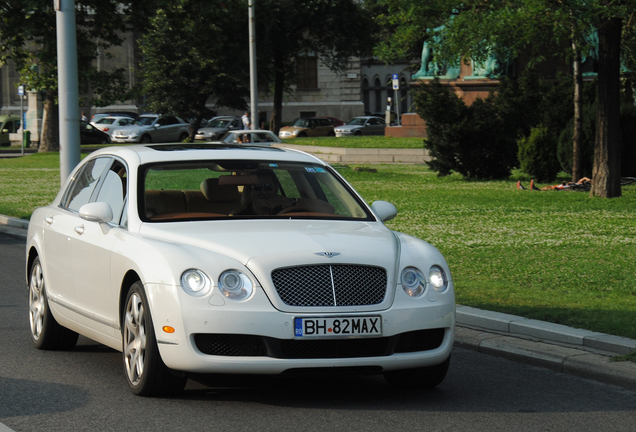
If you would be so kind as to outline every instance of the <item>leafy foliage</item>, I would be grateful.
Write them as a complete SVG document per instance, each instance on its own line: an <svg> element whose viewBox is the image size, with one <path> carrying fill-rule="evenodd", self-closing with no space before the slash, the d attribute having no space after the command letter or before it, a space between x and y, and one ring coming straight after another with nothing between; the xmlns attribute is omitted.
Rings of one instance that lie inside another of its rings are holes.
<svg viewBox="0 0 636 432"><path fill-rule="evenodd" d="M453 170L468 178L479 179L496 179L508 177L512 168L516 165L516 144L514 138L507 133L507 128L499 115L495 96L491 96L485 100L478 99L469 107L457 96L441 84L437 79L429 85L423 85L414 98L418 114L426 121L428 137L424 144L433 159L426 163L441 176L448 176Z"/></svg>
<svg viewBox="0 0 636 432"><path fill-rule="evenodd" d="M142 45L144 60L140 73L143 80L143 91L147 96L147 108L160 114L174 114L186 119L193 118L200 120L204 117L212 114L206 107L207 99L214 97L217 105L240 109L246 109L245 98L248 94L249 72L247 27L247 13L243 0L228 0L213 7L205 0L179 0L163 5L149 21Z"/></svg>
<svg viewBox="0 0 636 432"><path fill-rule="evenodd" d="M531 130L530 137L519 139L519 159L521 171L528 173L538 182L549 182L555 179L561 168L557 158L557 140L549 131L547 127L543 125L539 125Z"/></svg>

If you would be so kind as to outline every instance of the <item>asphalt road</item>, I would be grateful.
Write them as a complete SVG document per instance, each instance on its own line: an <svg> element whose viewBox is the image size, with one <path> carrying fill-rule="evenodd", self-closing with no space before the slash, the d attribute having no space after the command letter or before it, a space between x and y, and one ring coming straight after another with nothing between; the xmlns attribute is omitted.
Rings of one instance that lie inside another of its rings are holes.
<svg viewBox="0 0 636 432"><path fill-rule="evenodd" d="M69 352L51 352L35 350L29 339L26 283L24 277L24 242L0 235L0 431L161 431L246 430L375 431L429 430L476 431L633 431L636 427L636 392L615 386L456 347L447 379L436 389L428 391L398 391L388 386L380 376L359 377L336 376L292 378L272 377L205 377L190 381L181 397L169 399L135 397L128 390L119 353L81 337L77 348Z"/></svg>

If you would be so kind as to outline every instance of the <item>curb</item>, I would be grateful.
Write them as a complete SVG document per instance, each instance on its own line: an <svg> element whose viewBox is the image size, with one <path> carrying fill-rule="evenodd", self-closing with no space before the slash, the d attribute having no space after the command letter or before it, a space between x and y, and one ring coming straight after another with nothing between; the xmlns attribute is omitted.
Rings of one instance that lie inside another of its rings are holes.
<svg viewBox="0 0 636 432"><path fill-rule="evenodd" d="M636 340L595 332L497 312L488 311L461 305L456 306L456 323L455 346L505 358L516 361L617 385L632 390L636 390L636 363L628 361L612 362L612 357L626 354L636 351ZM0 233L22 240L26 240L28 221L0 215Z"/></svg>

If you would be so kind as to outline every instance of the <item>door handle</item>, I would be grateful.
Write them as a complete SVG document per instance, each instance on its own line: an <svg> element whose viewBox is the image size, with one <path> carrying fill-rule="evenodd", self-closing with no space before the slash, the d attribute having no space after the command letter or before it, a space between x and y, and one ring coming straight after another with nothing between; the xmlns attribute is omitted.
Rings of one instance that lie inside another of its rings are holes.
<svg viewBox="0 0 636 432"><path fill-rule="evenodd" d="M48 225L49 223L49 225L53 223L53 217L49 216L48 216L47 217L46 216L44 220Z"/></svg>
<svg viewBox="0 0 636 432"><path fill-rule="evenodd" d="M77 234L82 235L84 233L85 229L83 225L82 225L74 227L74 230Z"/></svg>

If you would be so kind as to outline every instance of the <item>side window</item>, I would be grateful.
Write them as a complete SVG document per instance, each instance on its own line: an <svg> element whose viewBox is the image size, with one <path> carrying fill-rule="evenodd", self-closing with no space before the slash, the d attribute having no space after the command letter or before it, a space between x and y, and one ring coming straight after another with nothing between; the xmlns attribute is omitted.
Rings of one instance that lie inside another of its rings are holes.
<svg viewBox="0 0 636 432"><path fill-rule="evenodd" d="M100 202L106 202L111 206L113 214L113 222L117 224L119 223L126 198L127 190L127 175L125 167L122 163L115 161L109 170L105 173L105 177L97 197L95 201Z"/></svg>
<svg viewBox="0 0 636 432"><path fill-rule="evenodd" d="M178 123L177 119L175 117L171 116L165 116L167 117L162 117L160 120L160 124L163 126L173 125Z"/></svg>
<svg viewBox="0 0 636 432"><path fill-rule="evenodd" d="M61 204L61 206L78 213L81 206L89 202L90 198L99 179L106 166L110 162L110 158L97 158L90 161L79 170L69 185L65 198Z"/></svg>

